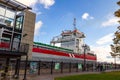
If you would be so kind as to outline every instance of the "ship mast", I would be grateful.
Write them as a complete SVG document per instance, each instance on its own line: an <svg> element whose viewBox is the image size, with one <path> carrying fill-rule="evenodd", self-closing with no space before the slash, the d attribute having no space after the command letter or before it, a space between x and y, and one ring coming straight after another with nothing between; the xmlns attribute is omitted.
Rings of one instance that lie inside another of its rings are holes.
<svg viewBox="0 0 120 80"><path fill-rule="evenodd" d="M76 27L76 18L74 18L73 24L74 30L78 29Z"/></svg>

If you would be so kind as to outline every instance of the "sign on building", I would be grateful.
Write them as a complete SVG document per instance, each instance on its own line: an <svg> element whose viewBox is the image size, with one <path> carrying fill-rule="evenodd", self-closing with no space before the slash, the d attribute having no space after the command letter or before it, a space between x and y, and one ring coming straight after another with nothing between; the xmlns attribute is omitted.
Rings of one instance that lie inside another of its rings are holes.
<svg viewBox="0 0 120 80"><path fill-rule="evenodd" d="M82 64L79 63L78 65L78 69L82 69Z"/></svg>
<svg viewBox="0 0 120 80"><path fill-rule="evenodd" d="M36 72L37 70L37 62L30 62L30 72L31 74Z"/></svg>
<svg viewBox="0 0 120 80"><path fill-rule="evenodd" d="M60 68L60 63L55 63L55 70L59 70Z"/></svg>

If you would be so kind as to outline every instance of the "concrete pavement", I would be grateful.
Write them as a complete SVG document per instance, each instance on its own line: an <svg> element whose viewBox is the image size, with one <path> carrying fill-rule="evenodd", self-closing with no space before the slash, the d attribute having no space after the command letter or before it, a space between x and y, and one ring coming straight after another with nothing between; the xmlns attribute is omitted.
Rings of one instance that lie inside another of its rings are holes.
<svg viewBox="0 0 120 80"><path fill-rule="evenodd" d="M98 74L102 72L98 72L94 71L95 72L77 72L65 73L61 73L63 74L59 73L50 75L51 74L47 75L43 75L37 76L32 79L26 79L29 80L54 80L55 77L62 77L71 75L75 75L86 74ZM106 70L105 72L118 71L120 71L119 69L115 69L117 70Z"/></svg>
<svg viewBox="0 0 120 80"><path fill-rule="evenodd" d="M25 80L54 80L55 77L61 77L73 75L87 74L97 74L102 73L97 71L91 72L93 71L89 72L87 71L85 72L78 72L64 73L56 73L50 74L46 74L36 75L38 74L34 75L36 74L31 75L27 75L27 79ZM106 70L105 72L118 71L120 71L120 69L115 69L117 70ZM19 79L19 80L23 80L23 76L22 75ZM16 79L15 78L15 80L16 80Z"/></svg>
<svg viewBox="0 0 120 80"><path fill-rule="evenodd" d="M33 78L28 77L27 80L54 80L55 77L61 77L70 75L74 75L85 74L99 74L101 72L73 72L75 73L71 72L73 73L64 73L60 74L60 73L49 75L51 74L47 75L43 75L32 77Z"/></svg>

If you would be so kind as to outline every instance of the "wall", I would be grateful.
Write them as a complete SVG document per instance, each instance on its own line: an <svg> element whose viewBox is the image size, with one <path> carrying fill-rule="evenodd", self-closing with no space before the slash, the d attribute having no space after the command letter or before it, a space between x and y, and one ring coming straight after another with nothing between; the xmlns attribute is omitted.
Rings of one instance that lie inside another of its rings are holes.
<svg viewBox="0 0 120 80"><path fill-rule="evenodd" d="M28 55L28 59L31 59L32 57L32 52L33 44L34 32L35 24L36 14L31 12L27 10L25 12L24 22L23 27L23 31L22 35L27 34L25 37L22 37L21 42L24 43L28 43L30 45Z"/></svg>

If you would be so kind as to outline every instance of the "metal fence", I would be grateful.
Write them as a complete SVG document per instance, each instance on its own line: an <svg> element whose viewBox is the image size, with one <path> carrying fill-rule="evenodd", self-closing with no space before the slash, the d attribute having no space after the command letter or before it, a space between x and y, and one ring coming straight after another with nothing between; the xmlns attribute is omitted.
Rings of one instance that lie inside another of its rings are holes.
<svg viewBox="0 0 120 80"><path fill-rule="evenodd" d="M27 54L29 49L29 44L24 43L20 42L13 41L2 39L0 39L0 50L3 51L8 51L6 52L10 51L8 52L14 52L18 53Z"/></svg>

